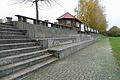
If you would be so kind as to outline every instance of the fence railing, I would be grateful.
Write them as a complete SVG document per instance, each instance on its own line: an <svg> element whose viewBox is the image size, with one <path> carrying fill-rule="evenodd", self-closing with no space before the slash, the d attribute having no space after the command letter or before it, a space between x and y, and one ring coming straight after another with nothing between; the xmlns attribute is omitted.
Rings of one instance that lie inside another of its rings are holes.
<svg viewBox="0 0 120 80"><path fill-rule="evenodd" d="M97 33L94 31L89 31L83 30L85 31L78 30L80 29L75 27L74 28L70 26L60 24L48 22L48 20L42 21L43 20L39 20L32 18L20 15L14 15L18 17L18 21L24 22L28 22L29 20L33 22L30 24L38 24L39 26L39 24L44 26L51 27L64 28L71 29L75 29L76 28L78 31L78 33L88 33L86 34L93 33Z"/></svg>
<svg viewBox="0 0 120 80"><path fill-rule="evenodd" d="M72 27L64 25L54 23L48 22L46 19L45 21L39 20L32 18L20 15L14 15L18 17L18 21L24 22L28 22L28 20L31 20L32 22L32 24L39 24L37 25L41 24L48 27L58 27L59 28L60 27L65 28L72 29Z"/></svg>

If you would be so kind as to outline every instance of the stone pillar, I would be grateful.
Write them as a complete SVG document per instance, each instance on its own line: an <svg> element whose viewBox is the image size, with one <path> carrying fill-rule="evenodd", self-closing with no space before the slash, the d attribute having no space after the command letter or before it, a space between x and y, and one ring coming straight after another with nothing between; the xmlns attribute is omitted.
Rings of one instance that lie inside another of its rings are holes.
<svg viewBox="0 0 120 80"><path fill-rule="evenodd" d="M0 19L0 23L3 23L3 19Z"/></svg>
<svg viewBox="0 0 120 80"><path fill-rule="evenodd" d="M81 33L81 23L79 23L79 30Z"/></svg>
<svg viewBox="0 0 120 80"><path fill-rule="evenodd" d="M86 33L86 25L84 23L84 33Z"/></svg>
<svg viewBox="0 0 120 80"><path fill-rule="evenodd" d="M22 17L20 16L18 16L18 21L22 21Z"/></svg>
<svg viewBox="0 0 120 80"><path fill-rule="evenodd" d="M48 25L48 21L50 20L44 20L46 25L47 27Z"/></svg>
<svg viewBox="0 0 120 80"><path fill-rule="evenodd" d="M37 20L37 24L40 24L40 22L41 21Z"/></svg>
<svg viewBox="0 0 120 80"><path fill-rule="evenodd" d="M23 22L27 22L27 18L25 17L23 17Z"/></svg>
<svg viewBox="0 0 120 80"><path fill-rule="evenodd" d="M36 24L36 20L33 20L33 24Z"/></svg>

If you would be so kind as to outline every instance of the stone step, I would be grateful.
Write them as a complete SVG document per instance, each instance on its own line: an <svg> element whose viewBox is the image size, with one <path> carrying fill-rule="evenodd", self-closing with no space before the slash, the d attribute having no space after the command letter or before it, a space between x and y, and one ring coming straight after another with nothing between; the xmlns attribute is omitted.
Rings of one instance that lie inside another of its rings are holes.
<svg viewBox="0 0 120 80"><path fill-rule="evenodd" d="M38 44L36 40L32 40L25 36L26 32L26 30L22 30L15 28L17 27L5 25L0 24L0 80L14 80L19 79L24 76L33 71L41 67L51 63L57 60L59 58L54 57L53 54L49 54L47 49L44 50L43 51L41 46L38 46Z"/></svg>
<svg viewBox="0 0 120 80"><path fill-rule="evenodd" d="M24 35L16 35L14 34L10 35L12 34L9 34L5 35L0 35L0 39L25 39L28 38Z"/></svg>
<svg viewBox="0 0 120 80"><path fill-rule="evenodd" d="M10 31L0 31L0 35L9 35L7 34L11 35L13 34L16 35L24 35L25 33L24 32L20 32Z"/></svg>
<svg viewBox="0 0 120 80"><path fill-rule="evenodd" d="M17 80L21 78L29 73L30 73L42 67L55 61L59 59L57 58L53 57L40 63L38 63L32 66L30 66L17 72L15 72L11 74L0 79L1 80Z"/></svg>
<svg viewBox="0 0 120 80"><path fill-rule="evenodd" d="M0 24L0 27L3 28L11 28L16 29L18 27L8 25L2 24Z"/></svg>
<svg viewBox="0 0 120 80"><path fill-rule="evenodd" d="M67 56L71 55L84 48L96 42L98 40L92 39L91 40L87 40L73 43L62 45L54 47L48 48L48 52L52 54L60 59L66 58Z"/></svg>
<svg viewBox="0 0 120 80"><path fill-rule="evenodd" d="M24 69L28 67L36 64L49 59L53 57L52 54L47 54L33 58L29 59L19 62L7 65L0 67L0 77L3 77L10 74L20 70Z"/></svg>
<svg viewBox="0 0 120 80"><path fill-rule="evenodd" d="M39 51L31 52L22 54L14 55L1 58L0 59L0 66L3 66L8 64L12 64L16 62L20 62L20 61L29 59L35 57L40 56L46 54L47 54L47 50L41 50Z"/></svg>
<svg viewBox="0 0 120 80"><path fill-rule="evenodd" d="M17 43L21 43L30 42L34 42L36 40L26 39L0 39L0 44L4 44Z"/></svg>
<svg viewBox="0 0 120 80"><path fill-rule="evenodd" d="M15 49L18 48L31 47L36 45L36 42L28 42L24 43L18 43L6 44L0 44L0 50Z"/></svg>
<svg viewBox="0 0 120 80"><path fill-rule="evenodd" d="M14 55L22 54L30 52L32 52L36 51L41 50L41 47L39 46L35 46L31 47L19 48L15 49L3 50L0 51L0 58L9 56Z"/></svg>
<svg viewBox="0 0 120 80"><path fill-rule="evenodd" d="M8 28L0 27L0 31L9 31L20 32L24 32L25 34L26 30L15 29L13 28Z"/></svg>

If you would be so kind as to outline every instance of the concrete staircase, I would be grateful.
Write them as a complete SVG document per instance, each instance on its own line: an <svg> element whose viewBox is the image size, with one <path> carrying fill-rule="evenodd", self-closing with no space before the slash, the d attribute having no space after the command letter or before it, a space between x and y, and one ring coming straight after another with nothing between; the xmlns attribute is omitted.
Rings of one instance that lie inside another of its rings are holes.
<svg viewBox="0 0 120 80"><path fill-rule="evenodd" d="M20 79L29 73L41 67L51 63L57 60L59 58L54 57L53 55L48 53L47 50L48 49L42 50L42 49L36 42L35 40L32 40L26 37L25 35L26 31L24 30L20 30L15 27L6 25L0 25L0 80L16 80Z"/></svg>

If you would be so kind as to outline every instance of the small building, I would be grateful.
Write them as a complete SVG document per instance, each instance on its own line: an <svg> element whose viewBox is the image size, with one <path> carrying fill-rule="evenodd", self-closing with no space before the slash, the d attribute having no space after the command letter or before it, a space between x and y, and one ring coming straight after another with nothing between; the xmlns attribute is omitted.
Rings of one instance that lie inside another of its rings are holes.
<svg viewBox="0 0 120 80"><path fill-rule="evenodd" d="M76 17L72 15L68 12L67 12L61 16L57 18L59 24L64 25L70 27L77 27L77 28L81 27L81 23L82 23L79 19L75 18Z"/></svg>

